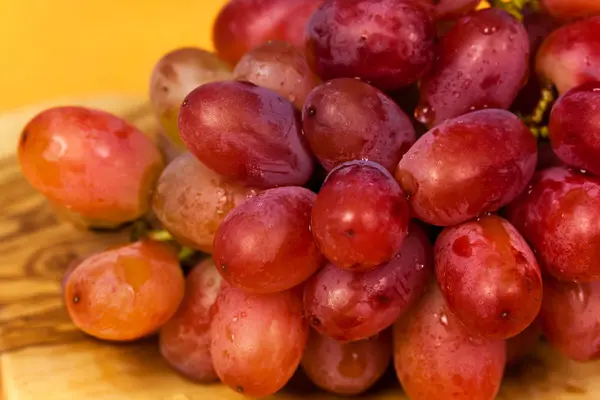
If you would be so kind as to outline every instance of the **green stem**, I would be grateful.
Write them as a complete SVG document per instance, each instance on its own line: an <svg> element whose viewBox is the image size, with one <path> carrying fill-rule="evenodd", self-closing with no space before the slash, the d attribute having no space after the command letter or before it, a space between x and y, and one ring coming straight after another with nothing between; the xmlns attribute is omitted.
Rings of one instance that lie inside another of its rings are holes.
<svg viewBox="0 0 600 400"><path fill-rule="evenodd" d="M184 261L189 258L193 256L196 252L195 250L187 247L182 247L179 253L178 257L180 261Z"/></svg>
<svg viewBox="0 0 600 400"><path fill-rule="evenodd" d="M155 230L157 231L152 231L147 234L147 237L154 240L159 241L171 241L175 239L173 237L168 231L164 230Z"/></svg>

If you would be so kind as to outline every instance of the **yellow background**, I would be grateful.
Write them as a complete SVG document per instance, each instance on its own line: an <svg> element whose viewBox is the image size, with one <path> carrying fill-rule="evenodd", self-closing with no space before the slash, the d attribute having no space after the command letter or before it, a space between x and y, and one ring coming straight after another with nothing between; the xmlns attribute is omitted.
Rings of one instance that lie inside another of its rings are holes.
<svg viewBox="0 0 600 400"><path fill-rule="evenodd" d="M145 95L150 72L154 63L163 53L179 46L193 45L211 49L211 24L215 16L226 0L0 0L0 112L29 104L52 99L114 93Z"/></svg>

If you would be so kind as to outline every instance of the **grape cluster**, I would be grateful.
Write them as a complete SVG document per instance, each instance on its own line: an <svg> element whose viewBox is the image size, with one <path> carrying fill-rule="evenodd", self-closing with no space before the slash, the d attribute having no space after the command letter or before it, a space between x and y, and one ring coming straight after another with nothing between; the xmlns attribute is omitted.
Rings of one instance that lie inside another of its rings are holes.
<svg viewBox="0 0 600 400"><path fill-rule="evenodd" d="M177 371L197 382L219 381L250 397L268 396L282 389L299 367L321 388L337 394L360 394L373 385L392 362L405 392L414 400L474 399L491 400L497 396L506 367L528 352L541 335L567 357L582 362L600 357L600 2L596 0L491 1L492 6L469 0L232 0L225 5L214 24L215 54L196 48L176 49L158 61L150 79L150 100L167 140L158 143L115 115L80 107L51 108L34 117L23 130L17 151L24 176L59 212L79 226L121 229L130 225L140 226L131 242L92 255L70 267L62 282L65 305L75 325L93 337L113 341L130 341L158 333L160 352Z"/></svg>

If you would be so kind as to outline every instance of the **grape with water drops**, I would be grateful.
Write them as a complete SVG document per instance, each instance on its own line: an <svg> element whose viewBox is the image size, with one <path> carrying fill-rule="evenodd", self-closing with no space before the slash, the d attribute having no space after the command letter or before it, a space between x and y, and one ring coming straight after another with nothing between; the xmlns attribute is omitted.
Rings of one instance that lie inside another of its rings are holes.
<svg viewBox="0 0 600 400"><path fill-rule="evenodd" d="M575 362L599 361L600 255L600 2L589 0L300 0L232 0L224 4L213 25L214 52L192 47L172 49L160 58L150 74L150 110L157 118L155 127L143 132L117 115L70 105L42 111L28 122L18 142L18 159L24 176L56 212L77 227L117 231L115 239L130 236L130 242L82 256L75 250L60 284L64 305L75 327L97 339L126 342L157 335L157 351L173 371L202 387L188 390L212 399L227 388L205 385L218 380L244 397L325 397L317 391L371 399L398 396L412 400L488 400L510 398L580 396L583 389L596 390L588 374L597 366L576 367ZM539 377L531 360L544 360L544 380ZM38 220L19 215L17 222L28 229ZM165 370L146 363L156 380ZM581 389L569 383L581 379Z"/></svg>

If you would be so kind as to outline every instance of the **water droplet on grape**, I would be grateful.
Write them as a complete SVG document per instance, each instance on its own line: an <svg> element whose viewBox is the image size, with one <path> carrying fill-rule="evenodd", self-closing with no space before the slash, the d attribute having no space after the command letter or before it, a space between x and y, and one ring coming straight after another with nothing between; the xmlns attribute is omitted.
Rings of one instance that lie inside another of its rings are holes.
<svg viewBox="0 0 600 400"><path fill-rule="evenodd" d="M445 313L441 313L439 316L439 320L442 325L446 327L448 326L448 319L446 314Z"/></svg>
<svg viewBox="0 0 600 400"><path fill-rule="evenodd" d="M425 264L419 263L415 265L415 269L418 271L419 271L423 270L425 266L423 265Z"/></svg>
<svg viewBox="0 0 600 400"><path fill-rule="evenodd" d="M432 123L435 119L435 111L433 107L428 105L420 105L415 109L414 114L416 120L424 124L428 125Z"/></svg>

